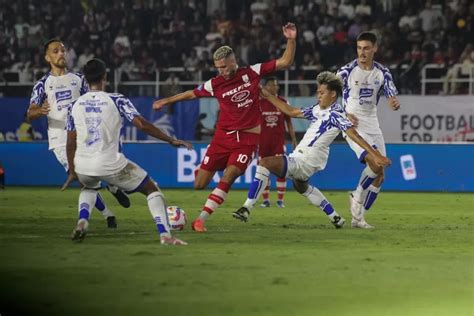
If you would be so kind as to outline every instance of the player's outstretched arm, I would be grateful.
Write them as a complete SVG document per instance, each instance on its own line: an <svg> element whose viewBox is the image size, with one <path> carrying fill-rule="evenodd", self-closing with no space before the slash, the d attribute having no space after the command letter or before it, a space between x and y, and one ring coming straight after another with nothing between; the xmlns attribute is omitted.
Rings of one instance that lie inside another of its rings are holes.
<svg viewBox="0 0 474 316"><path fill-rule="evenodd" d="M303 118L304 117L300 109L293 107L280 99L278 97L271 94L264 88L261 88L261 97L265 98L275 106L281 111L287 115L291 117L299 118Z"/></svg>
<svg viewBox="0 0 474 316"><path fill-rule="evenodd" d="M291 23L287 23L282 29L284 35L287 39L287 43L286 48L283 54L280 58L276 60L275 70L280 70L289 68L293 64L296 48L296 42L297 30L295 24Z"/></svg>
<svg viewBox="0 0 474 316"><path fill-rule="evenodd" d="M377 150L376 150L365 141L355 129L355 128L352 127L346 130L346 134L355 142L365 150L366 150L368 154L372 156L374 159L374 161L378 166L383 167L387 166L391 164L391 160L384 156Z"/></svg>
<svg viewBox="0 0 474 316"><path fill-rule="evenodd" d="M33 120L39 118L43 116L48 115L49 111L50 111L50 107L47 101L45 101L42 106L40 106L36 104L30 104L30 105L27 111L27 117L29 120Z"/></svg>
<svg viewBox="0 0 474 316"><path fill-rule="evenodd" d="M61 191L63 191L68 187L70 183L74 181L77 177L75 170L74 159L77 146L76 136L77 137L76 131L68 131L67 136L66 151L69 169L68 172L68 176L66 180L61 188Z"/></svg>
<svg viewBox="0 0 474 316"><path fill-rule="evenodd" d="M168 135L164 132L142 117L138 116L133 119L132 124L139 129L145 133L151 136L156 138L167 142L176 147L185 147L189 150L193 148L191 144L187 142L180 140L174 138Z"/></svg>
<svg viewBox="0 0 474 316"><path fill-rule="evenodd" d="M194 94L193 90L189 90L175 95L158 100L153 103L153 108L154 110L158 110L162 108L167 105L180 101L187 100L191 100L196 98L198 97Z"/></svg>

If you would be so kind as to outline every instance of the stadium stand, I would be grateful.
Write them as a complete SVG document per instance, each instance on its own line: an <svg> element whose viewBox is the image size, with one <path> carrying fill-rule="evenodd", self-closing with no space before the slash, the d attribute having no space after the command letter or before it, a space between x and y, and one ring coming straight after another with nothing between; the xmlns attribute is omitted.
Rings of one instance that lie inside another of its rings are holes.
<svg viewBox="0 0 474 316"><path fill-rule="evenodd" d="M159 0L81 1L49 0L39 6L28 0L9 1L0 0L0 94L27 96L30 86L20 90L18 86L30 84L48 69L43 61L42 43L49 38L59 37L68 45L69 69L79 70L90 57L102 58L109 66L113 81L156 81L155 69L161 70L160 80L165 81L171 73L169 67L177 67L179 80L192 83L209 77L213 72L211 54L216 47L226 43L234 48L242 64L251 64L281 55L284 43L280 28L287 21L295 21L299 33L295 64L286 78L292 80L313 80L321 70L335 70L355 57L354 40L359 32L371 30L380 38L378 60L390 67L400 91L404 94L434 93L444 94L469 93L468 85L456 83L456 79L472 76L474 57L472 52L474 4L467 0L428 1L418 0L285 0L246 0L236 1L214 0L203 1L191 0ZM289 95L304 95L309 93L308 85L295 85L289 91ZM424 87L422 75L437 78L439 84ZM135 94L156 95L156 89L139 87ZM463 68L452 66L459 63L463 64Z"/></svg>

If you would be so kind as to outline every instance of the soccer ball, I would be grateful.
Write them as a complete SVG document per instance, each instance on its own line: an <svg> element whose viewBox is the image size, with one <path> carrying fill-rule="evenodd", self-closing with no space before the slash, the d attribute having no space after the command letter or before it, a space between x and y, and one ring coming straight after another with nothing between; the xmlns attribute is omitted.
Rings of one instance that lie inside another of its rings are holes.
<svg viewBox="0 0 474 316"><path fill-rule="evenodd" d="M171 230L183 230L187 220L185 211L181 208L177 206L168 206L167 208L167 212Z"/></svg>

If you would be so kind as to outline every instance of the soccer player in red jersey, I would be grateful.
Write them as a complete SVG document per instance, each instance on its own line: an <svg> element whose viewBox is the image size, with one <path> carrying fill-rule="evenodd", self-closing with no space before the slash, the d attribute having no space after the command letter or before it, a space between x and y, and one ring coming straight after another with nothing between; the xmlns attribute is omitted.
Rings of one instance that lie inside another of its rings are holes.
<svg viewBox="0 0 474 316"><path fill-rule="evenodd" d="M291 138L293 150L295 148L297 143L295 134L292 123L291 118L282 112L266 99L260 99L260 105L262 116L260 140L258 152L259 160L266 157L281 155L285 154L285 131L287 130ZM277 77L266 77L263 82L264 88L270 93L286 103L288 102L282 97L278 95L279 87ZM277 206L281 208L285 207L284 202L284 196L286 188L286 178L280 178L278 177L276 181L277 189ZM270 185L270 181L269 181L262 195L263 199L262 207L269 207L270 205L269 195Z"/></svg>
<svg viewBox="0 0 474 316"><path fill-rule="evenodd" d="M228 46L222 46L215 51L213 56L214 64L218 71L218 75L195 88L176 95L158 100L153 103L153 109L158 110L164 106L178 101L187 100L203 97L215 97L218 101L220 112L214 136L196 174L194 185L195 189L204 189L217 171L226 170L217 186L208 197L198 218L192 222L192 229L198 232L206 232L205 221L224 201L231 186L238 177L243 174L252 159L252 155L256 151L259 141L261 114L259 107L259 85L262 77L278 70L287 69L293 62L295 53L297 29L292 22L282 27L283 34L287 40L287 46L282 56L278 59L245 67L238 67L233 49Z"/></svg>

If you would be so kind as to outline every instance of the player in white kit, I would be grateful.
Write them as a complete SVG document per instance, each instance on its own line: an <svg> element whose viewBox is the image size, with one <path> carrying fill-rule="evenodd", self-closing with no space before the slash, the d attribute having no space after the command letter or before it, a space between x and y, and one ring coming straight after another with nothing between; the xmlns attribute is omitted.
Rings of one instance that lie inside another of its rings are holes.
<svg viewBox="0 0 474 316"><path fill-rule="evenodd" d="M372 146L386 156L385 142L379 124L377 116L377 106L380 96L385 95L388 99L388 103L393 110L399 110L400 104L396 97L398 93L389 70L373 59L377 49L377 40L376 35L370 32L362 32L357 39L357 50L358 58L340 69L337 73L343 81L343 104L348 116L358 133ZM367 151L361 147L344 134L346 140L361 162L367 165L362 173L356 190L350 192L350 208L352 216L352 227L361 228L374 228L365 221L365 215L375 201L379 192L384 179L384 168L377 172L373 167L373 158L367 155Z"/></svg>
<svg viewBox="0 0 474 316"><path fill-rule="evenodd" d="M54 153L57 160L64 168L67 172L69 168L66 155L66 129L65 131L67 113L70 103L88 91L88 86L82 74L76 73L68 72L66 62L67 55L65 47L61 40L57 39L51 39L45 43L44 48L45 58L51 68L49 72L34 84L27 117L31 120L46 116L48 121L48 133L49 149ZM106 219L108 228L117 228L116 218L113 213L107 207L100 194L97 194L96 207ZM123 207L130 207L130 202L127 196L121 191L114 187L108 187L111 192Z"/></svg>
<svg viewBox="0 0 474 316"><path fill-rule="evenodd" d="M232 216L245 222L249 219L250 212L266 187L270 173L280 177L288 177L292 179L295 189L309 200L312 204L320 208L328 216L335 227L339 228L343 227L345 221L335 210L323 194L315 187L308 184L310 177L325 168L329 153L329 146L341 131L345 132L351 139L367 151L379 169L390 164L390 160L383 156L369 145L356 131L346 116L342 106L336 103L338 95L342 92L342 81L336 75L328 72L318 74L317 81L318 86L317 93L318 105L301 109L293 107L262 89L262 95L284 113L291 117L308 119L311 123L303 138L293 152L289 155L266 157L259 161L254 180L250 187L247 199L242 207L232 214Z"/></svg>
<svg viewBox="0 0 474 316"><path fill-rule="evenodd" d="M77 99L70 107L67 119L67 150L70 178L77 178L84 186L79 196L79 218L77 224L72 233L72 241L82 241L87 233L91 210L97 191L101 186L101 181L105 181L120 188L128 193L140 192L146 195L150 212L156 224L160 237L161 244L178 245L185 245L186 243L171 236L164 197L155 183L141 167L126 158L121 151L120 132L123 125L123 119L127 119L136 127L151 136L167 142L176 147L183 146L192 150L191 144L171 137L142 117L133 105L129 99L120 94L106 93L106 66L104 62L98 59L91 59L84 67L84 75L90 87L90 91Z"/></svg>

